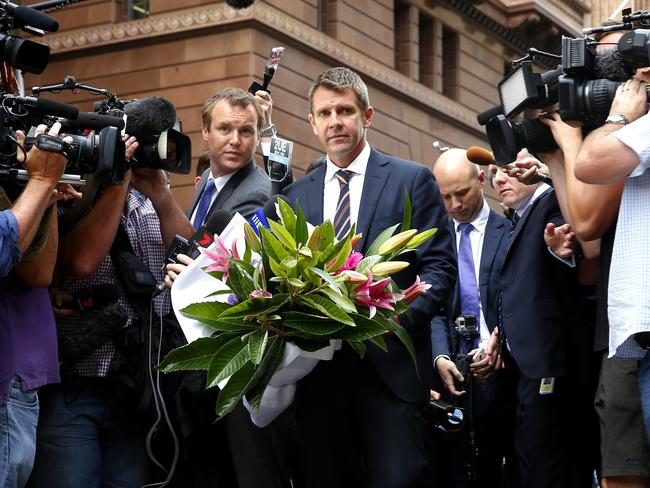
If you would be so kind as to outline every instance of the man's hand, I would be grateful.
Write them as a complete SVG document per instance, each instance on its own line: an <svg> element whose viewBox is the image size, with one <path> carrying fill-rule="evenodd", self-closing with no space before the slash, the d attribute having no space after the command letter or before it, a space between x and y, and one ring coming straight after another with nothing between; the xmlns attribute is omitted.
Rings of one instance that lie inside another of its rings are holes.
<svg viewBox="0 0 650 488"><path fill-rule="evenodd" d="M80 200L82 198L82 194L69 184L57 184L53 192L48 206L54 203L62 200L65 201L72 199Z"/></svg>
<svg viewBox="0 0 650 488"><path fill-rule="evenodd" d="M430 391L430 401L439 401L441 398L441 394L438 392L432 389Z"/></svg>
<svg viewBox="0 0 650 488"><path fill-rule="evenodd" d="M475 377L478 382L484 383L491 379L493 375L495 369L490 357L485 353L482 358L479 360L470 364L470 374ZM479 348L469 352L469 356L473 357L479 352Z"/></svg>
<svg viewBox="0 0 650 488"><path fill-rule="evenodd" d="M57 183L64 171L67 163L67 158L61 154L42 150L34 145L25 155L22 151L18 150L17 160L23 164L31 179L45 181L53 185ZM56 122L47 133L52 136L57 137L62 124ZM17 131L16 134L18 145L24 147L25 137L23 131ZM45 133L47 126L41 123L35 130L35 136ZM73 142L71 137L67 137L63 140L70 145Z"/></svg>
<svg viewBox="0 0 650 488"><path fill-rule="evenodd" d="M130 161L135 152L139 146L138 142L134 136L130 136L126 134L121 138L125 143L125 160Z"/></svg>
<svg viewBox="0 0 650 488"><path fill-rule="evenodd" d="M467 392L456 389L456 382L463 382L464 378L453 362L443 357L439 357L435 363L435 367L444 384L445 388L454 396L459 397L465 394Z"/></svg>
<svg viewBox="0 0 650 488"><path fill-rule="evenodd" d="M273 102L269 93L263 90L258 90L255 94L256 99L257 99L261 106L263 115L262 120L262 128L269 127L272 123L272 114Z"/></svg>
<svg viewBox="0 0 650 488"><path fill-rule="evenodd" d="M157 198L170 192L168 185L167 177L164 171L160 169L146 168L139 168L132 171L130 185L151 200L155 206L155 201Z"/></svg>
<svg viewBox="0 0 650 488"><path fill-rule="evenodd" d="M559 257L565 259L569 259L574 256L576 240L575 234L572 230L570 224L565 224L557 228L554 223L548 223L544 231L544 240L553 253Z"/></svg>
<svg viewBox="0 0 650 488"><path fill-rule="evenodd" d="M631 79L618 86L615 97L612 103L609 114L622 114L631 122L646 114L646 105L647 99L646 88L646 84L636 79Z"/></svg>
<svg viewBox="0 0 650 488"><path fill-rule="evenodd" d="M500 336L498 328L494 327L491 335L485 350L486 355L488 359L490 365L496 370L504 368L504 363L501 357L500 344Z"/></svg>
<svg viewBox="0 0 650 488"><path fill-rule="evenodd" d="M164 280L167 287L171 288L174 282L178 276L187 266L193 262L193 259L188 256L184 254L177 254L176 259L180 262L176 263L171 263L166 265L166 269L167 273Z"/></svg>
<svg viewBox="0 0 650 488"><path fill-rule="evenodd" d="M51 287L48 289L51 301L54 314L57 318L67 317L77 314L76 310L68 308L62 308L63 304L66 302L74 299L74 297L68 293L55 287Z"/></svg>
<svg viewBox="0 0 650 488"><path fill-rule="evenodd" d="M581 127L568 124L561 119L559 113L553 112L540 116L539 121L550 128L554 139L558 145L559 149L566 153L572 150L578 151L583 140Z"/></svg>
<svg viewBox="0 0 650 488"><path fill-rule="evenodd" d="M506 166L509 176L517 178L520 182L528 185L540 183L539 175L549 175L549 171L547 167L537 159L533 157L528 157L511 165Z"/></svg>

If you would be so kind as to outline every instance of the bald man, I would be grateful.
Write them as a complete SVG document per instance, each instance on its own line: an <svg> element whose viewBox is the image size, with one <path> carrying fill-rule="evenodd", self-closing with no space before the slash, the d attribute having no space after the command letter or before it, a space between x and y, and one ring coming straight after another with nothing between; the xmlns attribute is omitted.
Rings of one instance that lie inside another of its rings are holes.
<svg viewBox="0 0 650 488"><path fill-rule="evenodd" d="M448 320L435 319L432 323L432 341L435 367L449 393L468 407L470 391L473 420L460 438L459 445L450 447L457 487L500 487L502 461L504 456L511 458L514 440L514 383L508 386L507 376L502 375L495 381L484 383L494 376L494 362L483 351L494 353L498 335L497 291L501 265L507 247L510 225L507 220L490 209L484 197L485 173L476 165L467 160L465 149L449 149L440 156L433 169L449 218L450 231L455 238L459 273L456 288L448 306ZM454 326L456 318L462 315L475 317L479 332L475 338L467 339L458 334ZM470 378L464 378L452 360L461 354L476 358L469 370ZM473 437L479 455L473 454L469 437ZM477 466L473 477L466 468L467 464Z"/></svg>

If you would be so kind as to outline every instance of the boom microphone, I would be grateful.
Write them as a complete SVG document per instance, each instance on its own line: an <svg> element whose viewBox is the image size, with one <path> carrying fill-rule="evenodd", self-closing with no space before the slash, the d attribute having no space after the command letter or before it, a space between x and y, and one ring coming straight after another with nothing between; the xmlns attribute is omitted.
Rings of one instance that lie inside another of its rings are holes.
<svg viewBox="0 0 650 488"><path fill-rule="evenodd" d="M226 0L226 3L231 7L235 9L243 9L248 7L252 5L255 1L256 0Z"/></svg>
<svg viewBox="0 0 650 488"><path fill-rule="evenodd" d="M92 112L80 112L74 120L65 120L61 121L62 125L65 127L81 129L100 130L110 126L117 127L120 131L124 129L125 125L124 119L119 117L105 115Z"/></svg>
<svg viewBox="0 0 650 488"><path fill-rule="evenodd" d="M59 26L58 22L53 18L39 11L29 7L21 6L8 2L0 2L0 7L11 15L21 26L25 26L25 25L50 32L55 32L58 30Z"/></svg>
<svg viewBox="0 0 650 488"><path fill-rule="evenodd" d="M141 134L148 135L158 134L173 127L176 121L176 110L173 104L168 100L163 97L156 96L144 99L136 100L125 105L124 110L127 116L126 131L129 135L137 135Z"/></svg>

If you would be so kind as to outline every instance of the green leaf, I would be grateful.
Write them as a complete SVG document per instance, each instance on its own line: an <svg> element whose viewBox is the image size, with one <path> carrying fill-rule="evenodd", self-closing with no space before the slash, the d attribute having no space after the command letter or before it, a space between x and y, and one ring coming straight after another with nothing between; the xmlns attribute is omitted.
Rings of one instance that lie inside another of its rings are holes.
<svg viewBox="0 0 650 488"><path fill-rule="evenodd" d="M232 258L230 258L230 262L231 264L235 264L249 275L252 276L255 270L255 268L252 263L251 265L250 258L248 259L250 260L240 260Z"/></svg>
<svg viewBox="0 0 650 488"><path fill-rule="evenodd" d="M228 317L232 318L236 317L257 316L268 314L277 310L283 306L289 299L287 294L278 293L269 298L252 298L244 301L222 312L221 317L225 318Z"/></svg>
<svg viewBox="0 0 650 488"><path fill-rule="evenodd" d="M356 325L350 316L336 304L327 298L313 294L310 295L301 295L299 298L299 302L304 305L308 305L309 307L317 310L334 320L342 323L351 327Z"/></svg>
<svg viewBox="0 0 650 488"><path fill-rule="evenodd" d="M222 418L233 410L244 394L247 388L253 381L256 371L254 365L250 362L246 362L244 366L231 376L227 384L219 393L215 407L215 411L218 417Z"/></svg>
<svg viewBox="0 0 650 488"><path fill-rule="evenodd" d="M269 257L269 265L273 274L277 277L286 278L288 277L288 272L289 271L284 268L277 262L271 257Z"/></svg>
<svg viewBox="0 0 650 488"><path fill-rule="evenodd" d="M340 288L334 279L330 274L323 270L316 267L308 267L309 270L317 275L325 281L331 289L337 292L340 292Z"/></svg>
<svg viewBox="0 0 650 488"><path fill-rule="evenodd" d="M392 332L402 343L405 347L409 353L413 361L415 367L417 372L417 364L415 350L410 336L404 327L397 323L393 320L388 318L382 318L378 320L380 320L384 325L389 332Z"/></svg>
<svg viewBox="0 0 650 488"><path fill-rule="evenodd" d="M350 241L350 237L349 236L343 240L344 243L339 252L334 263L326 269L329 272L334 272L343 266L349 257L352 252L352 249Z"/></svg>
<svg viewBox="0 0 650 488"><path fill-rule="evenodd" d="M331 344L329 338L317 337L312 337L296 336L292 338L292 342L301 349L305 351L313 352L328 346Z"/></svg>
<svg viewBox="0 0 650 488"><path fill-rule="evenodd" d="M315 336L330 335L346 326L341 323L325 317L299 312L285 312L281 314L282 318L281 322L285 327L302 332L302 333Z"/></svg>
<svg viewBox="0 0 650 488"><path fill-rule="evenodd" d="M246 396L250 406L256 411L258 410L264 392L272 376L276 371L283 358L286 343L282 339L276 338L268 349L268 353L264 359L266 362L265 369L262 374L256 385L250 389Z"/></svg>
<svg viewBox="0 0 650 488"><path fill-rule="evenodd" d="M289 284L294 287L297 288L301 289L304 288L305 284L305 283L300 280L296 278L289 278L288 281Z"/></svg>
<svg viewBox="0 0 650 488"><path fill-rule="evenodd" d="M358 272L366 274L367 270L384 259L384 257L377 254L373 254L375 255L370 255L362 259L358 264L356 269Z"/></svg>
<svg viewBox="0 0 650 488"><path fill-rule="evenodd" d="M206 298L208 297L221 295L228 294L228 295L233 293L232 290L228 289L221 289L223 290L218 290L207 295Z"/></svg>
<svg viewBox="0 0 650 488"><path fill-rule="evenodd" d="M268 341L268 331L261 327L259 327L256 331L249 336L248 342L248 346L250 358L253 364L259 365L265 352Z"/></svg>
<svg viewBox="0 0 650 488"><path fill-rule="evenodd" d="M277 201L279 206L280 216L282 223L287 230L295 237L296 216L291 207L287 202L280 198Z"/></svg>
<svg viewBox="0 0 650 488"><path fill-rule="evenodd" d="M278 240L275 236L264 227L259 227L260 235L263 243L264 249L268 255L278 262L287 257L291 255L282 244Z"/></svg>
<svg viewBox="0 0 650 488"><path fill-rule="evenodd" d="M228 285L235 293L240 300L246 299L254 289L253 280L244 274L237 264L232 264L229 269L228 280Z"/></svg>
<svg viewBox="0 0 650 488"><path fill-rule="evenodd" d="M328 219L319 226L320 230L321 237L320 250L325 250L328 246L333 244L335 237L335 231L332 223Z"/></svg>
<svg viewBox="0 0 650 488"><path fill-rule="evenodd" d="M290 253L295 252L296 248L296 243L294 239L288 231L280 224L272 220L268 220L269 224L274 236L285 246Z"/></svg>
<svg viewBox="0 0 650 488"><path fill-rule="evenodd" d="M241 321L234 322L231 320L223 320L218 316L225 311L229 310L232 306L228 304L219 302L200 302L188 306L180 311L183 315L196 320L209 327L219 331L242 331L253 326Z"/></svg>
<svg viewBox="0 0 650 488"><path fill-rule="evenodd" d="M339 291L335 291L329 287L320 289L318 293L324 294L326 296L342 309L347 312L354 313L358 310L350 299Z"/></svg>
<svg viewBox="0 0 650 488"><path fill-rule="evenodd" d="M399 224L396 224L386 229L381 233L377 237L370 247L368 249L365 256L369 256L378 254L378 250L381 245L392 236L395 231L399 226Z"/></svg>
<svg viewBox="0 0 650 488"><path fill-rule="evenodd" d="M280 265L288 270L291 270L295 268L298 264L298 259L292 256L290 256L284 259L283 259Z"/></svg>
<svg viewBox="0 0 650 488"><path fill-rule="evenodd" d="M412 214L412 207L409 193L407 189L405 189L404 209L401 228L401 232L409 230L411 228Z"/></svg>
<svg viewBox="0 0 650 488"><path fill-rule="evenodd" d="M221 381L231 376L242 368L246 362L250 360L247 344L243 343L240 337L236 337L221 347L215 354L208 370L206 388L210 388L217 385Z"/></svg>
<svg viewBox="0 0 650 488"><path fill-rule="evenodd" d="M372 337L367 340L371 342L385 352L389 352L385 341L382 335Z"/></svg>
<svg viewBox="0 0 650 488"><path fill-rule="evenodd" d="M366 347L364 343L362 342L347 341L350 346L358 353L360 358L364 358L366 351Z"/></svg>
<svg viewBox="0 0 650 488"><path fill-rule="evenodd" d="M354 341L362 341L384 334L386 330L385 326L380 321L366 317L360 314L350 314L356 323L356 327L347 327L340 330L331 337L333 338Z"/></svg>
<svg viewBox="0 0 650 488"><path fill-rule="evenodd" d="M308 230L306 219L302 210L299 204L297 206L297 217L295 231L295 241L299 244L306 244L308 240L309 235Z"/></svg>
<svg viewBox="0 0 650 488"><path fill-rule="evenodd" d="M214 355L225 342L234 336L230 334L221 334L215 337L200 338L184 346L174 349L168 353L158 366L165 373L184 370L207 370Z"/></svg>

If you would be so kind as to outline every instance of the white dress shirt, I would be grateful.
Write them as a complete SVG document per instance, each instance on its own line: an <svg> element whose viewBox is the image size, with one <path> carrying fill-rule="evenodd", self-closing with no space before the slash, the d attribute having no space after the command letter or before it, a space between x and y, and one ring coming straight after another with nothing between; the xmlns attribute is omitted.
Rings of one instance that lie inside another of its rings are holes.
<svg viewBox="0 0 650 488"><path fill-rule="evenodd" d="M204 192L208 185L215 185L215 190L212 195L208 208L209 210L216 199L219 193L230 179L237 171L215 178L213 176L211 171L209 174L208 180L203 190ZM192 213L190 220L190 222L194 222L194 219L196 215L201 197L199 196L196 207Z"/></svg>
<svg viewBox="0 0 650 488"><path fill-rule="evenodd" d="M483 200L483 207L479 213L470 223L473 227L469 235L472 251L477 286L479 286L480 280L480 265L482 254L482 249L485 236L487 223L489 218L490 210L489 206L485 200ZM490 337L490 333L485 319L480 298L480 287L477 291L479 298L479 307L480 315L479 319L480 327L480 347L486 347ZM458 251L460 243L461 235L459 228L460 223L454 219L454 226L456 233L456 246Z"/></svg>
<svg viewBox="0 0 650 488"><path fill-rule="evenodd" d="M609 355L625 359L642 359L647 351L640 348L632 336L636 333L650 331L650 253L648 247L650 240L650 172L646 170L650 167L650 115L646 115L612 133L619 140L636 152L640 159L640 163L628 177L625 184L620 206L610 269L608 292L608 316L610 324Z"/></svg>
<svg viewBox="0 0 650 488"><path fill-rule="evenodd" d="M334 174L339 170L344 169L351 172L349 181L350 199L350 224L356 223L358 219L360 204L368 161L370 154L370 145L366 142L364 147L359 155L352 162L347 168L341 168L337 166L327 156L324 186L323 220L329 220L333 223L336 212L340 190L340 185L338 180Z"/></svg>

